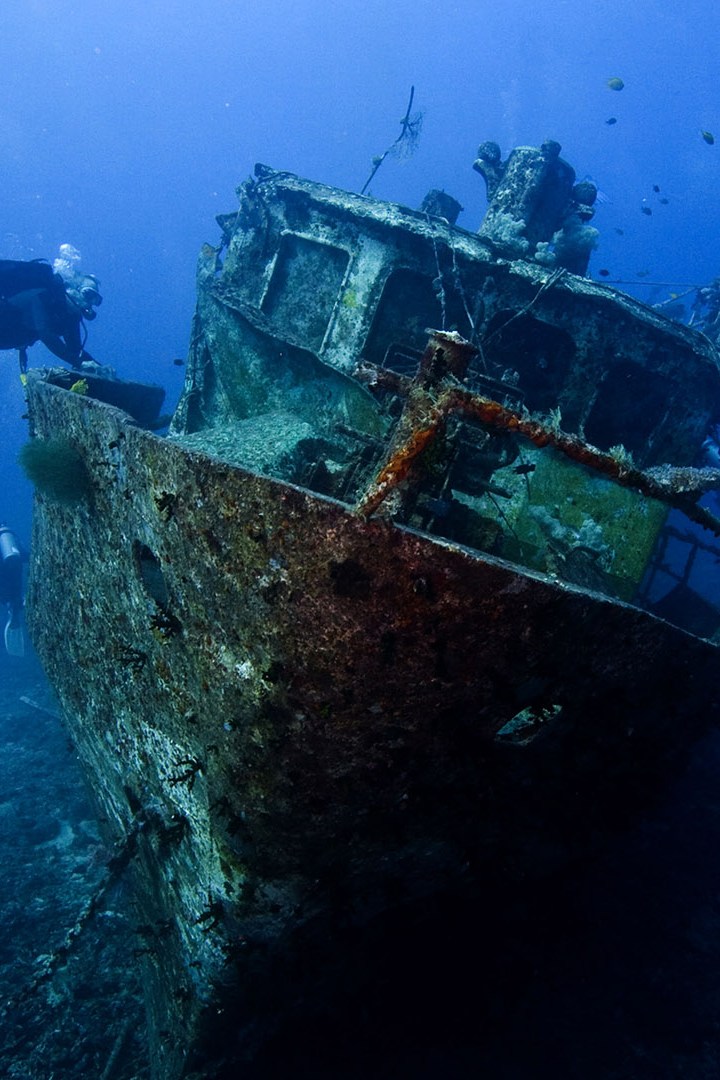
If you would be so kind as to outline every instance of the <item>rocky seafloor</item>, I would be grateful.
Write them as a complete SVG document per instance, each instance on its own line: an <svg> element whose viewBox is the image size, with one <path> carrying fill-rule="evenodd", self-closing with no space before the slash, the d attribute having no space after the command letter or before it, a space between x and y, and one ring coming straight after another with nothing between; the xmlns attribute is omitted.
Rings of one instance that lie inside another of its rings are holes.
<svg viewBox="0 0 720 1080"><path fill-rule="evenodd" d="M0 1064L0 1075L17 1080L140 1080L145 1077L144 1016L133 953L139 942L124 880L107 869L114 853L103 844L96 816L73 747L63 729L52 693L32 653L21 660L0 654Z"/></svg>

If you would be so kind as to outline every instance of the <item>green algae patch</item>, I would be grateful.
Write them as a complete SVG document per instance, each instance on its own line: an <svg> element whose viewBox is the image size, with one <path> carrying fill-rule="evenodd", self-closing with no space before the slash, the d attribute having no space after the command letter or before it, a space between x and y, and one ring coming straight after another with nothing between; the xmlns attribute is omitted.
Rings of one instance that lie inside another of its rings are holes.
<svg viewBox="0 0 720 1080"><path fill-rule="evenodd" d="M624 599L631 599L641 581L658 535L667 515L667 506L623 487L553 453L543 452L535 455L536 467L530 483L530 498L523 503L512 525L517 538L540 554L546 570L548 553L565 553L575 551L585 553L610 580L617 595Z"/></svg>
<svg viewBox="0 0 720 1080"><path fill-rule="evenodd" d="M36 438L25 444L19 452L18 460L25 474L38 491L52 500L64 504L74 504L89 498L92 488L90 476L82 456L67 438L59 436L45 439Z"/></svg>

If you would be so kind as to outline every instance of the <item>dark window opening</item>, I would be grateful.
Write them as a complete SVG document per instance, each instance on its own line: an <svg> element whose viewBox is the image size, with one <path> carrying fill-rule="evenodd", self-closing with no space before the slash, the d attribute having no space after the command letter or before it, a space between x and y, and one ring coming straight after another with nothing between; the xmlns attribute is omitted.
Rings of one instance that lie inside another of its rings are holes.
<svg viewBox="0 0 720 1080"><path fill-rule="evenodd" d="M647 441L666 413L672 394L669 380L636 364L625 361L619 363L608 371L599 388L595 402L585 425L585 433L588 441L604 450L619 445L643 458L647 452Z"/></svg>
<svg viewBox="0 0 720 1080"><path fill-rule="evenodd" d="M154 601L161 610L166 611L169 605L169 594L161 566L160 561L148 547L136 540L133 545L133 552L136 565L142 586L150 599Z"/></svg>
<svg viewBox="0 0 720 1080"><path fill-rule="evenodd" d="M510 369L517 372L526 407L532 412L547 412L556 406L576 356L576 346L570 334L566 331L543 322L530 315L519 315L507 309L497 313L490 322L487 330L484 354L487 361L496 364L500 372Z"/></svg>
<svg viewBox="0 0 720 1080"><path fill-rule="evenodd" d="M317 352L321 346L349 263L348 252L331 245L310 240L287 232L282 236L269 284L261 305L263 311L272 321L278 333L297 344Z"/></svg>
<svg viewBox="0 0 720 1080"><path fill-rule="evenodd" d="M427 344L429 329L453 329L468 337L470 329L461 298L445 285L445 318L443 327L443 308L430 277L409 269L396 269L386 280L363 353L363 358L372 363L389 368L402 374L415 375L419 360Z"/></svg>

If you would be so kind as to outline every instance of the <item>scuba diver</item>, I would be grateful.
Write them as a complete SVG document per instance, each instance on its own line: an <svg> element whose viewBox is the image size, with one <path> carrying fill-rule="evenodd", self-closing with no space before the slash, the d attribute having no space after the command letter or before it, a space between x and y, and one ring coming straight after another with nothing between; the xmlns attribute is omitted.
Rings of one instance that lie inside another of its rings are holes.
<svg viewBox="0 0 720 1080"><path fill-rule="evenodd" d="M23 577L22 566L24 555L20 545L13 532L5 525L0 525L0 604L5 605L8 612L8 617L4 632L5 647L8 654L20 657L24 656L24 636L22 623L23 597L22 581Z"/></svg>
<svg viewBox="0 0 720 1080"><path fill-rule="evenodd" d="M93 320L97 314L95 310L102 302L97 279L92 275L80 273L76 266L81 256L72 245L63 244L52 267L46 260L38 259L27 262L12 260L0 260L0 349L19 349L21 374L27 369L27 348L40 340L57 357L76 369L88 364L90 371L100 367L84 347L87 334L84 322Z"/></svg>

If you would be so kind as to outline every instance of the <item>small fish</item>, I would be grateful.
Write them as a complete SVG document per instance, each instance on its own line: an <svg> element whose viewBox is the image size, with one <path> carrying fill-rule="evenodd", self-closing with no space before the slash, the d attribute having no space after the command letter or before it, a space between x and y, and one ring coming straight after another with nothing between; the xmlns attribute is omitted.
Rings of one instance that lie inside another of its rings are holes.
<svg viewBox="0 0 720 1080"><path fill-rule="evenodd" d="M180 367L184 366L185 362L182 358L174 358L172 363L176 366Z"/></svg>
<svg viewBox="0 0 720 1080"><path fill-rule="evenodd" d="M624 236L624 230L621 228L617 227L616 226L615 231L617 235Z"/></svg>
<svg viewBox="0 0 720 1080"><path fill-rule="evenodd" d="M610 271L606 268L598 269L598 273L600 276L607 277L610 275Z"/></svg>
<svg viewBox="0 0 720 1080"><path fill-rule="evenodd" d="M613 116L605 120L606 125L610 125L611 126L616 124L617 122L617 118Z"/></svg>
<svg viewBox="0 0 720 1080"><path fill-rule="evenodd" d="M660 186L656 184L654 184L652 188L653 192L658 193L661 191Z"/></svg>
<svg viewBox="0 0 720 1080"><path fill-rule="evenodd" d="M607 80L607 84L608 88L614 91L621 91L624 87L624 82L621 78L617 77L613 77Z"/></svg>
<svg viewBox="0 0 720 1080"><path fill-rule="evenodd" d="M532 463L523 463L514 467L512 471L518 475L526 475L533 472L536 468L536 464Z"/></svg>
<svg viewBox="0 0 720 1080"><path fill-rule="evenodd" d="M667 205L669 204L669 200L667 197L663 197L658 200L658 202L662 205Z"/></svg>
<svg viewBox="0 0 720 1080"><path fill-rule="evenodd" d="M641 212L647 216L651 216L653 212L651 207L646 206L641 206Z"/></svg>
<svg viewBox="0 0 720 1080"><path fill-rule="evenodd" d="M714 135L710 131L704 130L700 131L701 136L706 143L710 145L714 145L715 141Z"/></svg>
<svg viewBox="0 0 720 1080"><path fill-rule="evenodd" d="M649 270L645 269L636 272L636 276L639 278L643 278L648 276L650 272Z"/></svg>

